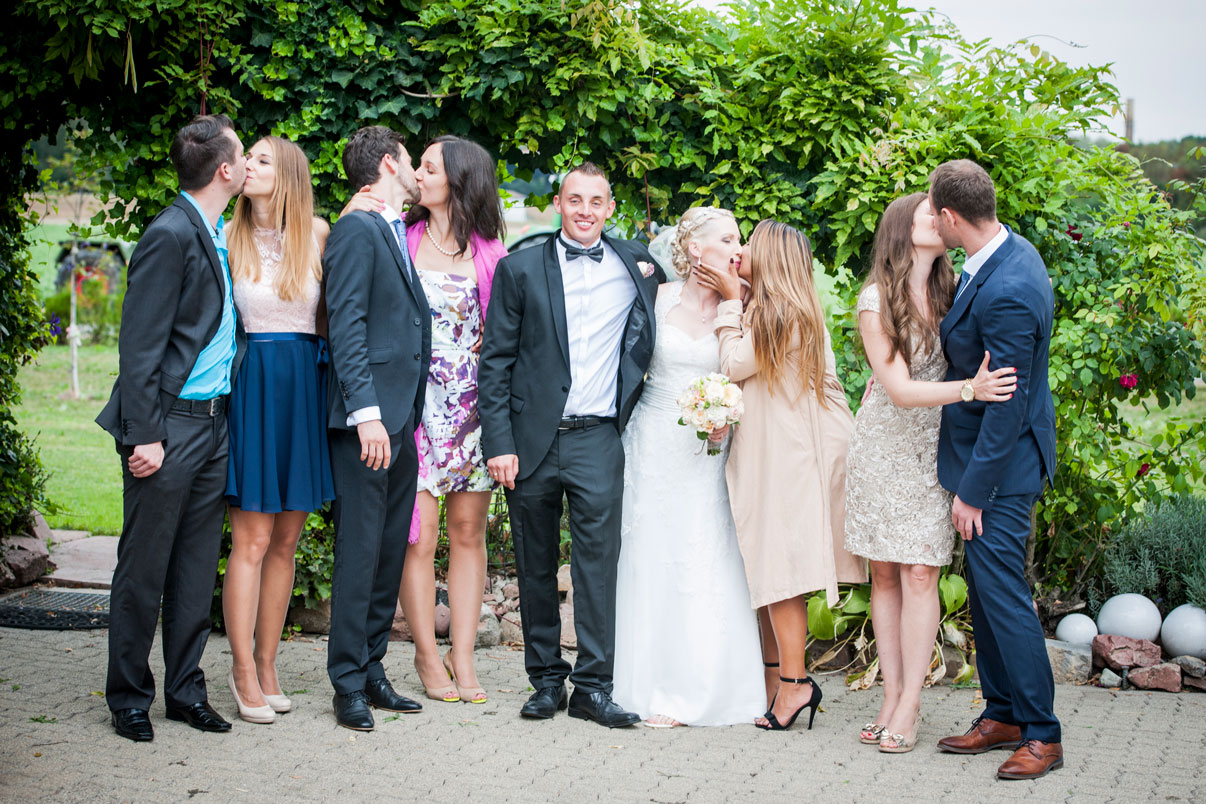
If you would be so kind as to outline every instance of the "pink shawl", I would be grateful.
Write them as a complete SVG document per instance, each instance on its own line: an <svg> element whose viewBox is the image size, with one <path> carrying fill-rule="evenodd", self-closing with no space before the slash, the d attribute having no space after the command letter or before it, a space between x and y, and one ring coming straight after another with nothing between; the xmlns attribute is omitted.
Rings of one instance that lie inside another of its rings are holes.
<svg viewBox="0 0 1206 804"><path fill-rule="evenodd" d="M470 236L470 243L476 275L483 328L488 308L493 278L498 261L508 254L505 245L498 239L485 239L475 233ZM420 242L426 230L426 221L419 221L406 227L407 247L412 263L414 262ZM419 542L421 520L417 500L413 510L408 542L412 544ZM419 455L419 466L422 471L426 440L420 422L415 433L416 448Z"/></svg>

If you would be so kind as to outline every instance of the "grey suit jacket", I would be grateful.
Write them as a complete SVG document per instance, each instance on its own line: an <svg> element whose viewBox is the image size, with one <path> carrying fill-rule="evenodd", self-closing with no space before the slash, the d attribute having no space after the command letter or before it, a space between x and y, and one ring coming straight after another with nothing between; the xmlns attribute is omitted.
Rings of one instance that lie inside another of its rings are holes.
<svg viewBox="0 0 1206 804"><path fill-rule="evenodd" d="M421 422L431 350L431 318L427 300L413 268L408 270L409 257L403 254L389 225L379 214L357 211L340 218L332 229L323 258L330 361L328 388L328 427L347 430L348 412L374 406L380 407L382 424L392 436L410 422L413 427Z"/></svg>
<svg viewBox="0 0 1206 804"><path fill-rule="evenodd" d="M214 338L221 320L224 284L221 263L209 232L208 224L188 201L180 196L153 220L142 235L131 257L119 339L119 372L108 402L95 421L121 444L130 446L164 441L167 436L164 418L192 371L200 352ZM236 374L245 350L245 337L241 324L236 327L236 356L232 366L232 378Z"/></svg>

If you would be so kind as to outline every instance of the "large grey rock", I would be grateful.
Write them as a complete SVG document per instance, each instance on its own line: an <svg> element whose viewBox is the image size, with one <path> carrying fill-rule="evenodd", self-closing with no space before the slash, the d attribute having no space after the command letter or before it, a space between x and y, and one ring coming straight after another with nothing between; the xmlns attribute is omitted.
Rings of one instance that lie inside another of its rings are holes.
<svg viewBox="0 0 1206 804"><path fill-rule="evenodd" d="M18 587L30 585L45 575L48 569L53 569L55 565L50 561L46 540L36 536L22 535L10 537L4 541L2 559L7 565L14 579L12 585Z"/></svg>
<svg viewBox="0 0 1206 804"><path fill-rule="evenodd" d="M434 611L434 628L436 637L447 637L450 631L451 621L451 612L450 607L445 603L441 602L436 604Z"/></svg>
<svg viewBox="0 0 1206 804"><path fill-rule="evenodd" d="M1108 688L1119 688L1122 684L1122 678L1116 673L1108 668L1102 670L1099 682L1101 687Z"/></svg>
<svg viewBox="0 0 1206 804"><path fill-rule="evenodd" d="M1091 674L1093 653L1089 645L1046 639L1046 647L1055 683L1087 684Z"/></svg>
<svg viewBox="0 0 1206 804"><path fill-rule="evenodd" d="M475 647L490 647L497 646L501 640L501 632L499 620L488 605L482 604L475 642Z"/></svg>
<svg viewBox="0 0 1206 804"><path fill-rule="evenodd" d="M303 632L319 634L330 634L330 599L319 602L316 609L309 609L302 607L294 607L289 610L287 621L291 625L295 624L300 625Z"/></svg>
<svg viewBox="0 0 1206 804"><path fill-rule="evenodd" d="M4 561L0 559L0 589L8 589L17 587L15 576Z"/></svg>
<svg viewBox="0 0 1206 804"><path fill-rule="evenodd" d="M1195 656L1183 655L1170 660L1174 663L1180 666L1185 675L1195 678L1202 678L1206 677L1206 661Z"/></svg>
<svg viewBox="0 0 1206 804"><path fill-rule="evenodd" d="M505 614L501 617L499 622L500 628L500 642L510 644L523 644L524 640L523 636L521 615L519 611L513 611Z"/></svg>

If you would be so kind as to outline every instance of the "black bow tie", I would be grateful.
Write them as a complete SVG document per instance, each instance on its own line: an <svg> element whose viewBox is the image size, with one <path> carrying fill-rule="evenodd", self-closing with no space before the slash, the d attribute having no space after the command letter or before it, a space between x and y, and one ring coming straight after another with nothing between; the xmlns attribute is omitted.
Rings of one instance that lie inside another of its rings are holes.
<svg viewBox="0 0 1206 804"><path fill-rule="evenodd" d="M601 242L590 248L583 248L579 246L568 243L562 239L562 244L566 251L566 257L567 261L573 260L581 257L585 257L590 259L597 263L602 263L604 252Z"/></svg>

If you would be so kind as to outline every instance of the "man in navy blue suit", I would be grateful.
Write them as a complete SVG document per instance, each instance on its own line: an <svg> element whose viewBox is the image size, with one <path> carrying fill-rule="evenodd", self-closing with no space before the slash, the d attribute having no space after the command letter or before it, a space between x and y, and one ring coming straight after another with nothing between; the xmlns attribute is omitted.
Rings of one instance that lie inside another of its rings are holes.
<svg viewBox="0 0 1206 804"><path fill-rule="evenodd" d="M1014 753L997 771L1001 779L1035 779L1063 765L1060 724L1053 711L1054 685L1043 634L1023 571L1033 505L1054 473L1056 440L1053 402L1047 375L1054 303L1052 287L1044 263L1032 244L997 221L995 189L987 172L972 161L960 160L941 164L930 177L930 199L939 232L948 248L963 248L967 255L954 302L941 327L941 340L949 365L947 381L973 377L986 350L992 356L992 367L1015 366L1018 386L1010 401L990 404L974 401L970 380L965 383L963 403L943 407L938 456L939 481L955 495L951 519L965 543L967 581L985 709L965 735L941 739L939 749L963 755L1007 748Z"/></svg>

